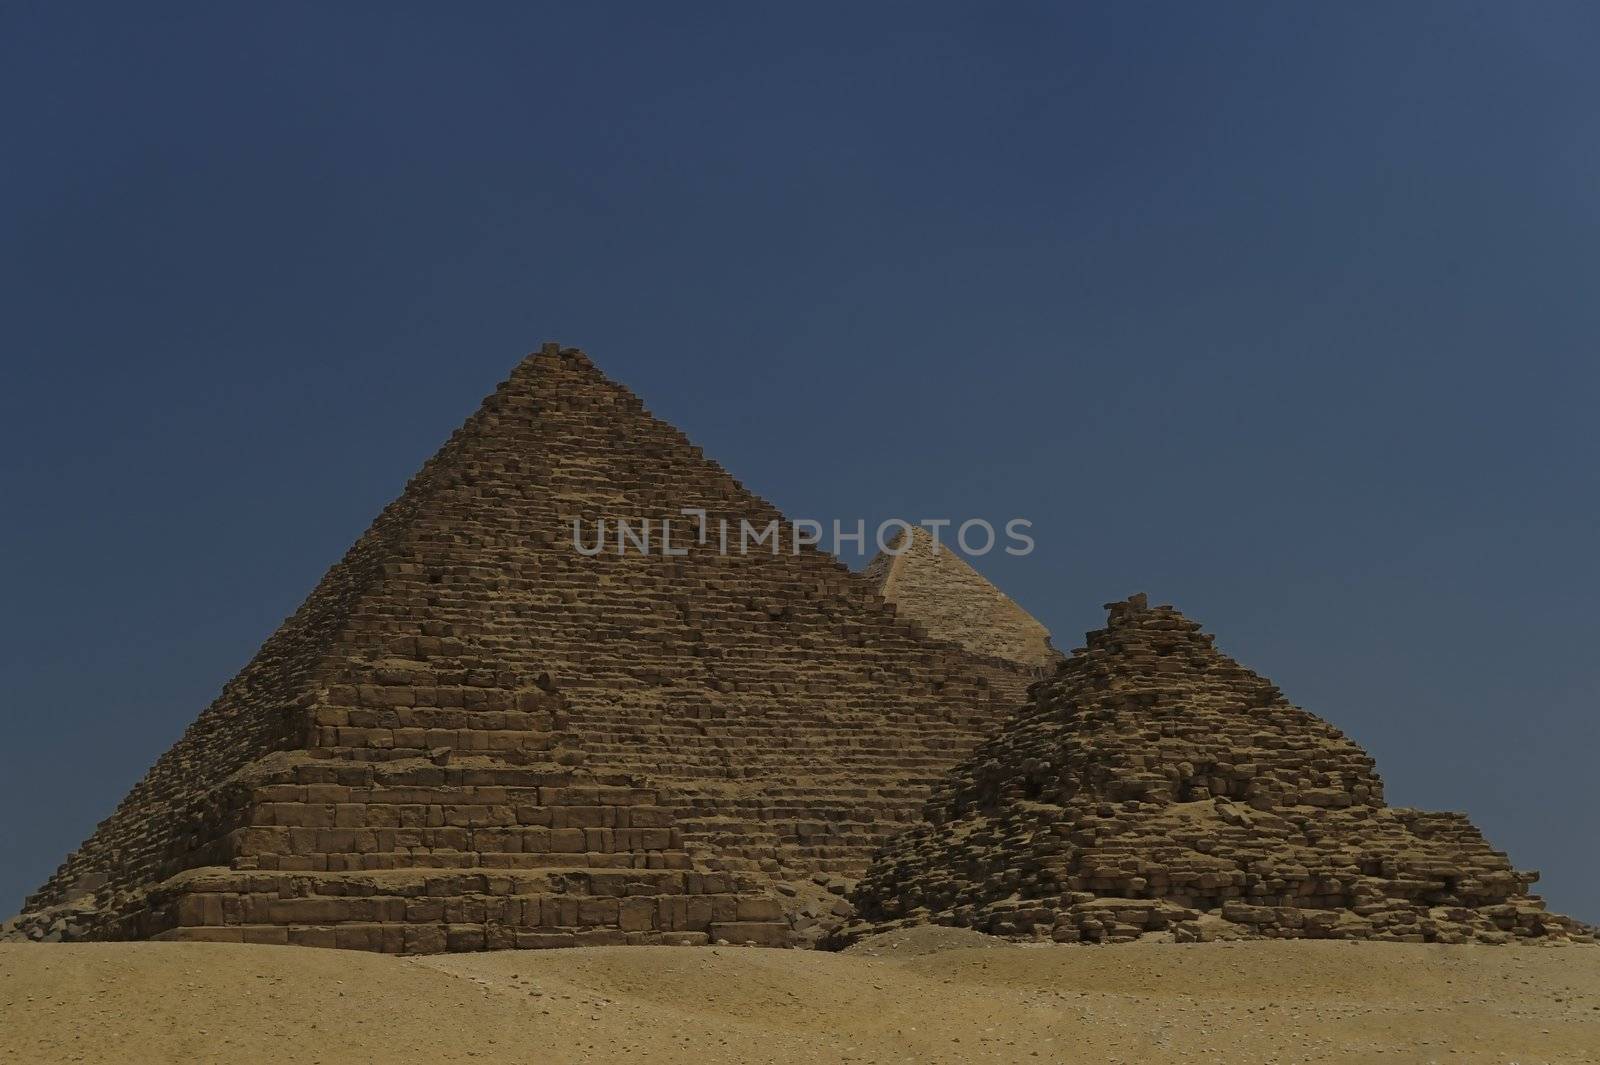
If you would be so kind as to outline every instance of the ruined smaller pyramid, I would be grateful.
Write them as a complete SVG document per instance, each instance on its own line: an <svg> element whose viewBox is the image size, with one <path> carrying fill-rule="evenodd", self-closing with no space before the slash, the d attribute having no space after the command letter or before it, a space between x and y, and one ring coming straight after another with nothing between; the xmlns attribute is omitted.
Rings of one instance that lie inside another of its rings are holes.
<svg viewBox="0 0 1600 1065"><path fill-rule="evenodd" d="M1063 657L1051 644L1048 629L981 575L950 546L935 539L924 527L916 526L902 533L888 550L880 551L863 572L884 599L894 604L899 616L918 623L931 637L955 643L971 653L1040 670L1053 668Z"/></svg>
<svg viewBox="0 0 1600 1065"><path fill-rule="evenodd" d="M1217 651L1210 636L1170 606L1150 607L1143 595L1109 605L1109 621L1049 679L1032 687L1029 701L936 788L921 825L896 838L872 864L851 898L861 916L839 939L922 923L969 927L996 935L1061 941L1124 941L1168 930L1180 941L1243 937L1378 939L1446 943L1593 938L1593 929L1551 912L1527 889L1539 874L1516 870L1463 815L1388 807L1371 757L1334 727L1288 702L1273 684Z"/></svg>

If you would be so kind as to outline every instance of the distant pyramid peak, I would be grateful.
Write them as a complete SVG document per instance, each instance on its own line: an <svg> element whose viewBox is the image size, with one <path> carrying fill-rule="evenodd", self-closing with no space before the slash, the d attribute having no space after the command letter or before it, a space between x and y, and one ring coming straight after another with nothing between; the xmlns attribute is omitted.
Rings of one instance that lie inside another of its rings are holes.
<svg viewBox="0 0 1600 1065"><path fill-rule="evenodd" d="M1053 667L1062 657L1051 644L1048 629L977 571L951 546L920 525L903 530L885 550L879 552L862 573L886 600L894 604L900 615L921 625L931 636L958 644L973 653L1020 664L1036 671Z"/></svg>

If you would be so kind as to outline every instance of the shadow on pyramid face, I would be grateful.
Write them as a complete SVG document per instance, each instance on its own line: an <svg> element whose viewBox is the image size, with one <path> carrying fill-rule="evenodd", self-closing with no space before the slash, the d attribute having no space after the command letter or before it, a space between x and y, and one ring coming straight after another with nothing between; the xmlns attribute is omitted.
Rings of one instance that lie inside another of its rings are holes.
<svg viewBox="0 0 1600 1065"><path fill-rule="evenodd" d="M1156 934L1187 941L1248 936L1499 943L1538 939L1592 939L1592 930L1549 911L1527 890L1538 874L1514 870L1463 815L1387 807L1372 758L1330 724L1288 702L1273 684L1217 651L1211 637L1170 606L1153 606L1141 595L1108 606L1108 622L1047 681L1034 687L1026 704L937 785L924 822L896 839L874 862L852 898L862 916L835 939L839 943L918 922L957 925L1007 937L1116 943Z"/></svg>
<svg viewBox="0 0 1600 1065"><path fill-rule="evenodd" d="M549 345L527 358L427 464L113 813L30 900L18 930L33 938L148 938L293 943L414 952L590 943L804 942L850 911L837 896L885 841L916 818L932 784L1023 698L1037 666L962 647L888 605L871 584L822 552L728 555L692 543L686 556L576 552L570 538L574 521L677 517L685 507L759 523L783 518L574 349Z"/></svg>

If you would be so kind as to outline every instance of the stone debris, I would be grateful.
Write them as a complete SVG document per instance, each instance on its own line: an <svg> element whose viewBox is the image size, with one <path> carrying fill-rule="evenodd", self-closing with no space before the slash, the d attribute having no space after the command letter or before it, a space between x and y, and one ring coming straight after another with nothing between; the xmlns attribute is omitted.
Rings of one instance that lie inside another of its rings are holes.
<svg viewBox="0 0 1600 1065"><path fill-rule="evenodd" d="M1569 940L1593 941L1594 930L1550 911L1528 889L1538 874L1514 869L1463 815L1388 807L1372 759L1333 726L1288 702L1274 685L1217 651L1210 636L1170 606L1153 607L1142 594L1108 606L1110 620L1048 680L1034 686L1027 704L936 787L922 824L898 838L879 856L851 895L860 917L834 938L834 944L924 923L963 927L1010 938L1079 942L1122 942L1161 932L1181 942L1240 937L1370 939L1449 943Z"/></svg>
<svg viewBox="0 0 1600 1065"><path fill-rule="evenodd" d="M860 938L845 950L847 954L898 959L917 958L954 950L981 950L1001 948L1016 949L1017 945L1009 940L986 935L969 929L932 925L914 925L907 927Z"/></svg>
<svg viewBox="0 0 1600 1065"><path fill-rule="evenodd" d="M408 952L621 943L806 943L841 922L842 896L880 845L914 820L933 783L1025 696L1030 670L930 638L834 558L807 546L794 554L789 524L576 350L549 345L527 358L422 470L169 752L28 903L8 937L61 940L142 938L290 943ZM716 522L780 523L782 550L721 553L714 531L702 544L681 509L695 506ZM589 544L600 521L674 522L672 550L576 550L575 521Z"/></svg>

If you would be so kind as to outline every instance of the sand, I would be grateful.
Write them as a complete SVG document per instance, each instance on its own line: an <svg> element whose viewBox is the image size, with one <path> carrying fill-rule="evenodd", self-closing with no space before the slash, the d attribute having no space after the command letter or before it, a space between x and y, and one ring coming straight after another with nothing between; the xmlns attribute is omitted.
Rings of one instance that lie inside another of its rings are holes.
<svg viewBox="0 0 1600 1065"><path fill-rule="evenodd" d="M880 937L844 954L740 948L601 948L403 958L309 948L189 944L0 945L0 1062L386 1063L411 1061L488 1063L1003 1062L1167 1063L1407 1062L1600 1062L1600 947L1502 947L1279 941L1233 943L1018 947L937 931Z"/></svg>

